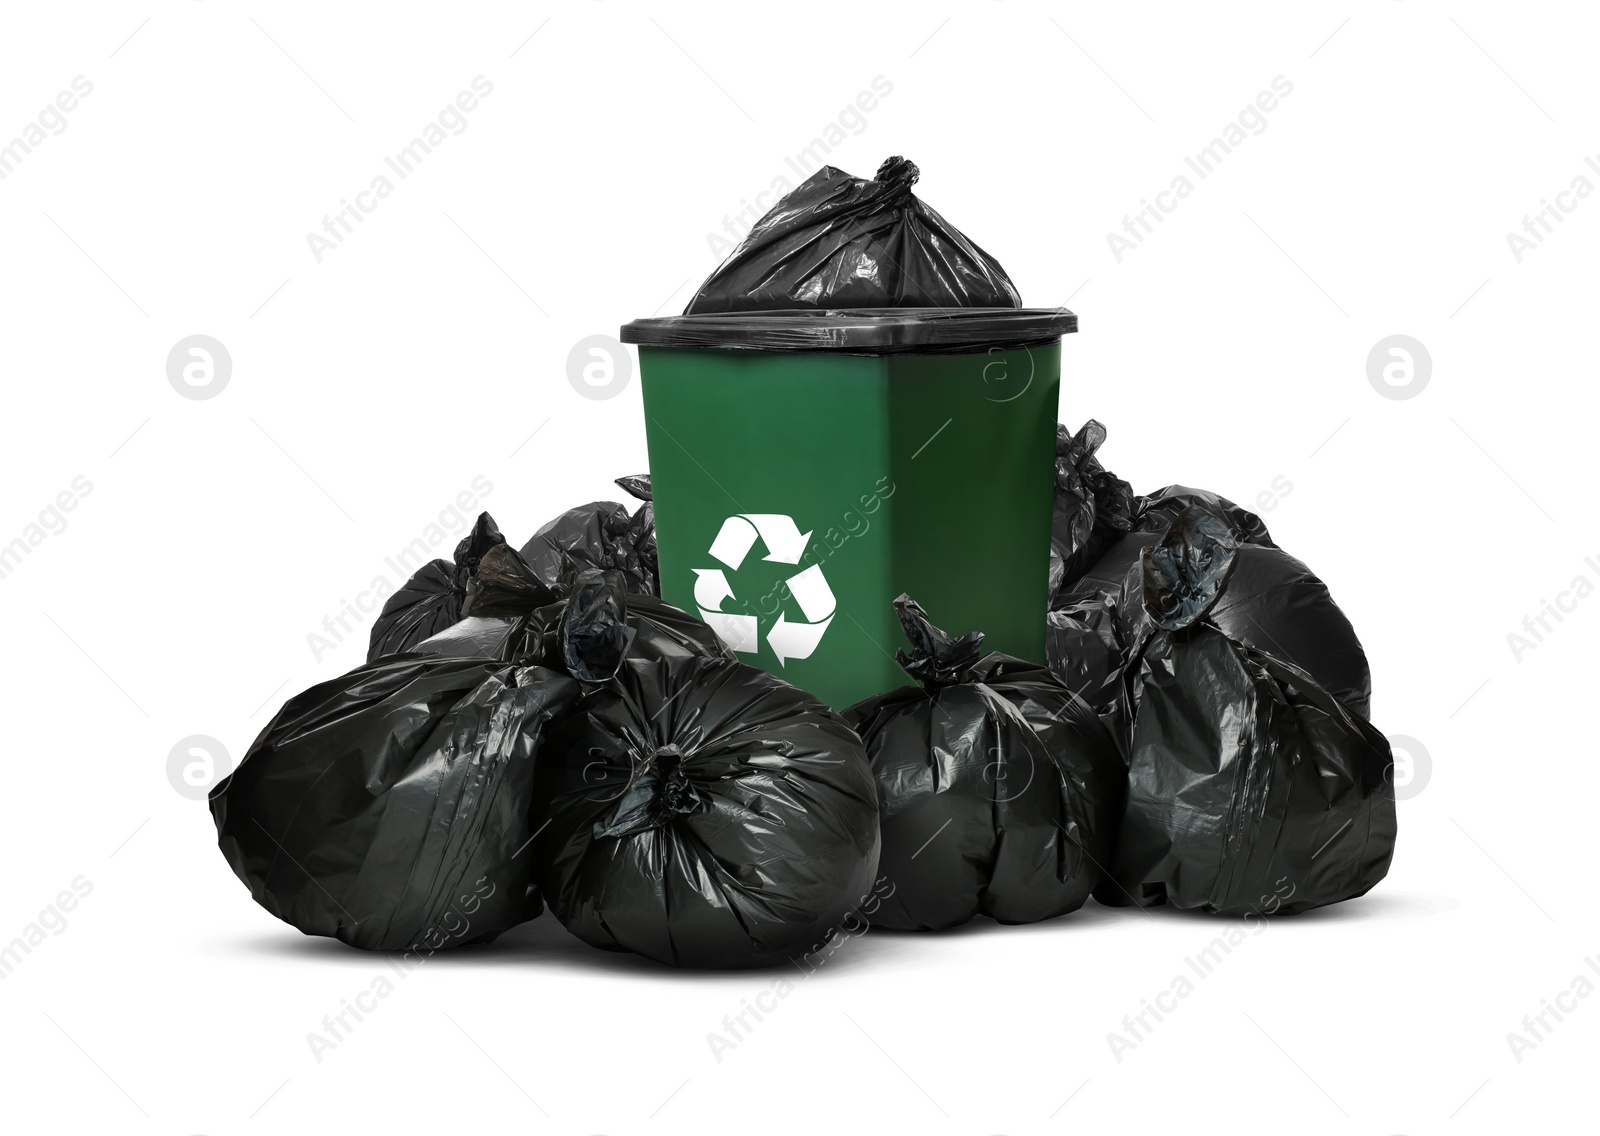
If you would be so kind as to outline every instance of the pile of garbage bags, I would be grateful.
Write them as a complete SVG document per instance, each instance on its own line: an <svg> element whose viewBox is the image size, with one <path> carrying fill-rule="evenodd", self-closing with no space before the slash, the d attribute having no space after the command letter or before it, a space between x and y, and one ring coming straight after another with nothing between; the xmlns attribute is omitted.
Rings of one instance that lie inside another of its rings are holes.
<svg viewBox="0 0 1600 1136"><path fill-rule="evenodd" d="M1058 427L1057 493L1051 564L1063 563L1047 616L1047 651L1050 670L1088 704L1117 740L1128 772L1114 850L1093 895L1108 906L1171 906L1228 915L1289 914L1362 895L1386 875L1397 834L1390 744L1370 725L1371 674L1358 637L1326 586L1304 563L1277 546L1259 516L1214 493L1177 484L1137 497L1093 457L1106 431L1092 420L1075 435Z"/></svg>
<svg viewBox="0 0 1600 1136"><path fill-rule="evenodd" d="M1371 678L1360 642L1323 581L1273 541L1260 517L1211 492L1175 485L1141 497L1098 460L1106 430L1093 420L1074 433L1059 428L1045 664L984 651L982 628L948 634L908 595L894 601L909 646L896 654L909 683L838 712L779 678L740 663L706 623L660 600L648 476L618 479L642 505L595 502L562 513L517 549L483 513L449 559L425 564L378 614L365 664L289 698L209 800L224 857L263 908L302 931L370 950L430 952L488 941L548 910L586 943L683 967L736 968L788 963L830 949L850 927L937 932L982 916L1013 925L1064 916L1085 904L1193 909L1224 916L1285 915L1362 895L1386 874L1396 835L1390 746L1368 721Z"/></svg>
<svg viewBox="0 0 1600 1136"><path fill-rule="evenodd" d="M810 965L860 930L939 932L981 917L1016 925L1067 916L1086 904L1178 908L1236 917L1291 914L1361 896L1386 875L1396 838L1392 752L1370 717L1371 675L1358 637L1320 577L1273 541L1260 517L1213 492L1174 484L1142 496L1101 462L1106 429L1092 419L1075 432L1058 426L1044 660L984 652L984 627L938 628L911 595L893 601L908 644L895 657L909 681L838 712L782 678L743 664L705 621L662 601L650 476L616 480L636 504L599 500L565 511L515 546L484 512L447 559L430 561L388 599L372 627L365 663L289 698L208 799L225 859L259 905L294 928L364 949L429 953L486 942L548 911L576 937L594 946L691 969ZM686 316L739 316L785 349L838 351L833 328L797 314L1020 311L1021 295L998 262L915 195L917 165L897 155L866 180L826 166L776 204L694 294Z"/></svg>
<svg viewBox="0 0 1600 1136"><path fill-rule="evenodd" d="M550 908L574 934L598 946L688 967L749 967L783 962L825 944L874 888L880 844L876 787L861 740L841 715L790 684L739 662L705 622L657 599L650 513L602 501L571 510L541 528L519 553L485 512L454 554L422 567L378 615L366 664L290 698L209 798L221 851L261 907L307 934L329 936L363 949L429 952L488 941ZM648 501L647 478L618 482Z"/></svg>

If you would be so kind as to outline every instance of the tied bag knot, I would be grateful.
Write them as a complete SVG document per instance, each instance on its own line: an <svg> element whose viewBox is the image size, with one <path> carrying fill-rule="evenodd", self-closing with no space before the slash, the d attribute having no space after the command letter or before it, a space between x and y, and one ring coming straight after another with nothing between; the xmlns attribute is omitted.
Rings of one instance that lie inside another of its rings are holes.
<svg viewBox="0 0 1600 1136"><path fill-rule="evenodd" d="M456 588L464 597L484 555L496 548L505 545L505 538L488 512L482 512L467 535L458 542L453 555L454 566L452 576Z"/></svg>
<svg viewBox="0 0 1600 1136"><path fill-rule="evenodd" d="M920 178L920 171L914 162L901 156L891 156L882 163L874 175L874 181L884 190L887 201L909 196L912 188Z"/></svg>
<svg viewBox="0 0 1600 1136"><path fill-rule="evenodd" d="M535 575L530 565L515 549L503 544L486 551L468 588L463 614L470 617L507 617L536 622L541 611L564 603L553 635L540 634L536 627L526 627L526 661L540 661L563 670L582 683L604 683L615 676L635 639L636 631L627 621L627 593L624 578L616 571L580 567L566 560L559 587L552 589Z"/></svg>
<svg viewBox="0 0 1600 1136"><path fill-rule="evenodd" d="M983 632L971 632L955 639L932 624L925 610L905 593L893 601L899 620L913 649L909 652L902 648L897 650L896 661L908 675L930 689L971 681L971 671L982 656Z"/></svg>
<svg viewBox="0 0 1600 1136"><path fill-rule="evenodd" d="M678 744L668 744L653 748L645 757L630 785L621 797L609 823L596 823L595 837L622 837L658 828L681 816L689 815L709 807L709 799L693 782L684 767L685 754Z"/></svg>
<svg viewBox="0 0 1600 1136"><path fill-rule="evenodd" d="M1143 603L1146 612L1156 627L1170 632L1185 629L1205 618L1224 592L1237 560L1238 545L1225 521L1201 506L1195 504L1183 510L1157 544L1144 550L1142 561Z"/></svg>

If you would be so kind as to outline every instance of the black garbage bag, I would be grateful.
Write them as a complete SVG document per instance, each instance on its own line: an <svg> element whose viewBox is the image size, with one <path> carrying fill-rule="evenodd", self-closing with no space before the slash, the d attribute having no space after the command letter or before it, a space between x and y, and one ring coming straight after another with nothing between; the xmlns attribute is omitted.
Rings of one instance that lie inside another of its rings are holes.
<svg viewBox="0 0 1600 1136"><path fill-rule="evenodd" d="M330 936L363 949L433 951L486 940L539 914L542 907L534 885L531 796L545 725L577 700L583 681L601 681L616 672L634 634L622 621L625 593L603 582L565 606L561 627L540 659L517 662L411 653L388 657L311 688L287 702L209 799L223 854L260 905L308 935Z"/></svg>
<svg viewBox="0 0 1600 1136"><path fill-rule="evenodd" d="M626 505L609 501L592 502L567 511L542 526L520 550L538 578L554 589L558 585L567 560L582 568L616 569L625 575L631 593L659 596L659 574L650 479L648 475L634 475L616 479L616 484L644 503L631 515Z"/></svg>
<svg viewBox="0 0 1600 1136"><path fill-rule="evenodd" d="M1323 688L1364 719L1371 717L1371 672L1366 655L1352 624L1335 602L1326 584L1304 563L1281 549L1241 544L1229 584L1210 612L1210 619L1229 636L1307 672Z"/></svg>
<svg viewBox="0 0 1600 1136"><path fill-rule="evenodd" d="M1058 597L1048 614L1046 629L1046 655L1050 671L1073 693L1084 700L1098 714L1120 747L1125 741L1127 726L1123 673L1133 644L1126 640L1123 624L1107 599L1093 594Z"/></svg>
<svg viewBox="0 0 1600 1136"><path fill-rule="evenodd" d="M1198 506L1185 510L1143 560L1143 603L1153 626L1128 673L1133 717L1128 792L1110 878L1095 893L1112 905L1163 903L1225 915L1291 914L1362 895L1386 875L1396 838L1391 751L1386 739L1301 670L1227 635L1209 616L1227 590L1239 550L1226 521Z"/></svg>
<svg viewBox="0 0 1600 1136"><path fill-rule="evenodd" d="M685 967L737 968L771 964L805 955L836 933L844 917L870 895L876 873L879 845L876 794L861 742L840 716L813 697L764 672L739 663L712 659L628 660L613 681L584 694L575 710L552 727L538 775L533 815L540 832L534 845L545 900L567 929L591 944Z"/></svg>
<svg viewBox="0 0 1600 1136"><path fill-rule="evenodd" d="M467 588L462 621L418 644L414 650L426 653L477 656L512 661L539 656L545 649L540 645L559 629L569 601L584 591L606 587L627 593L623 617L634 634L632 656L650 659L700 657L733 658L732 652L709 626L696 617L652 596L633 592L626 576L615 569L581 568L569 559L554 587L547 586L534 572L530 564L507 544L486 552Z"/></svg>
<svg viewBox="0 0 1600 1136"><path fill-rule="evenodd" d="M435 559L422 566L406 583L386 601L371 630L367 662L409 650L424 639L454 624L460 619L468 582L477 569L478 562L488 550L506 543L489 513L482 512L472 529L457 545L452 560Z"/></svg>
<svg viewBox="0 0 1600 1136"><path fill-rule="evenodd" d="M831 166L822 168L779 201L702 285L684 314L804 309L1021 307L1020 295L1000 264L911 193L920 173L916 165L903 157L891 157L882 163L873 180L861 180Z"/></svg>
<svg viewBox="0 0 1600 1136"><path fill-rule="evenodd" d="M1308 672L1319 684L1362 717L1370 717L1371 680L1369 664L1357 634L1325 583L1304 563L1275 545L1240 542L1238 512L1228 514L1226 501L1206 495L1190 509L1200 509L1224 525L1237 545L1235 566L1223 592L1210 613L1210 620L1230 637ZM1141 531L1119 539L1076 583L1053 602L1047 630L1047 656L1056 674L1076 690L1078 672L1088 667L1098 672L1100 656L1092 647L1054 630L1067 619L1057 612L1077 612L1097 636L1131 649L1148 631L1148 618L1142 605L1143 549L1160 541L1160 532ZM1085 695L1093 705L1101 705L1091 693Z"/></svg>
<svg viewBox="0 0 1600 1136"><path fill-rule="evenodd" d="M1137 515L1133 526L1135 530L1158 535L1166 531L1184 510L1199 504L1226 521L1235 543L1276 547L1264 523L1258 515L1211 491L1173 484L1136 500Z"/></svg>
<svg viewBox="0 0 1600 1136"><path fill-rule="evenodd" d="M1095 454L1106 438L1105 426L1091 418L1075 434L1059 423L1057 429L1056 485L1053 511L1049 579L1050 595L1054 596L1075 582L1114 541L1133 528L1137 502L1129 484L1105 470Z"/></svg>
<svg viewBox="0 0 1600 1136"><path fill-rule="evenodd" d="M866 746L878 788L883 847L880 871L893 889L871 915L872 925L898 930L939 930L962 924L982 913L1004 923L1030 923L1079 909L1109 866L1124 777L1123 762L1111 736L1090 707L1042 667L995 652L983 655L981 632L953 639L932 625L921 607L902 594L894 603L913 650L896 655L902 667L918 684L867 699L845 711Z"/></svg>

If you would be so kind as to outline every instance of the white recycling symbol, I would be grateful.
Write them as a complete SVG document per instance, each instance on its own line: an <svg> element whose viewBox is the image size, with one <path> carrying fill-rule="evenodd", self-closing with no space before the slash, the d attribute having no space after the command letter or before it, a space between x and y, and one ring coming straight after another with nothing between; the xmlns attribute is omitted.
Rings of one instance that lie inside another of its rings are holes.
<svg viewBox="0 0 1600 1136"><path fill-rule="evenodd" d="M800 533L794 520L785 514L748 514L731 515L724 521L708 553L736 573L759 538L767 550L766 561L798 566L812 532ZM818 564L810 566L785 580L786 585L808 622L788 622L782 612L768 634L768 643L782 667L788 659L803 659L812 655L835 614L836 600ZM754 653L759 649L758 617L721 611L722 601L735 595L722 568L695 569L694 594L701 618L737 653Z"/></svg>

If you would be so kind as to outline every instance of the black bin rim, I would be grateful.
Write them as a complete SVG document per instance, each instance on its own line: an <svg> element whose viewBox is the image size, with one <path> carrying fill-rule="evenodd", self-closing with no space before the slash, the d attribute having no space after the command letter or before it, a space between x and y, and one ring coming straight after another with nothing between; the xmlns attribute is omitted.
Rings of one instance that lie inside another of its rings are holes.
<svg viewBox="0 0 1600 1136"><path fill-rule="evenodd" d="M1077 331L1077 315L1066 308L912 308L794 309L670 316L634 320L621 327L620 342L651 347L885 355L965 353L1046 345Z"/></svg>

